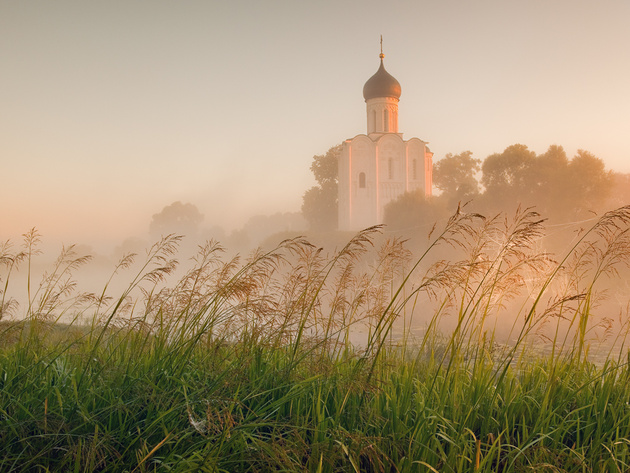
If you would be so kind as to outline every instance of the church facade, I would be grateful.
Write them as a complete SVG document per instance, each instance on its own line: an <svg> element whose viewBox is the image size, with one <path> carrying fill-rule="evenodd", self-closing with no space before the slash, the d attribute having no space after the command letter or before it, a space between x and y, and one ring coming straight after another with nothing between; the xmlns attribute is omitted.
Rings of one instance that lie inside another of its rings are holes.
<svg viewBox="0 0 630 473"><path fill-rule="evenodd" d="M356 231L377 224L383 223L385 206L405 193L419 190L427 196L431 196L432 182L432 159L433 155L427 146L428 143L416 138L405 140L398 130L398 105L401 92L401 87L398 81L386 71L383 62L384 55L380 52L380 69L364 84L363 93L366 104L367 120L367 134L361 134L344 141L338 162L338 176L339 230Z"/></svg>

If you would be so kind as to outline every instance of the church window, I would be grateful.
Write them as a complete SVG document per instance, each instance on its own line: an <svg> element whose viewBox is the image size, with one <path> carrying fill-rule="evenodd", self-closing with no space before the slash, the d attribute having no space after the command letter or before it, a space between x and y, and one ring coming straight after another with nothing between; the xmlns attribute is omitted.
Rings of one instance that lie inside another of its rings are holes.
<svg viewBox="0 0 630 473"><path fill-rule="evenodd" d="M366 177L365 173L361 172L359 175L359 188L365 188L366 186Z"/></svg>
<svg viewBox="0 0 630 473"><path fill-rule="evenodd" d="M387 132L389 131L389 112L388 110L384 110L384 131Z"/></svg>
<svg viewBox="0 0 630 473"><path fill-rule="evenodd" d="M390 158L388 160L388 179L393 179L393 160L394 159Z"/></svg>
<svg viewBox="0 0 630 473"><path fill-rule="evenodd" d="M412 169L413 179L417 179L417 161L415 158L412 163Z"/></svg>

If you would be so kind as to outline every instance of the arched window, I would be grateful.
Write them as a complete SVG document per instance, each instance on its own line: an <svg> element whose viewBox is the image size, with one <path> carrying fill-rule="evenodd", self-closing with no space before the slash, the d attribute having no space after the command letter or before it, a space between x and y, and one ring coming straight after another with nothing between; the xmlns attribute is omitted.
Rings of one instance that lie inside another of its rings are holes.
<svg viewBox="0 0 630 473"><path fill-rule="evenodd" d="M390 158L388 160L388 179L393 179L393 160L394 159Z"/></svg>
<svg viewBox="0 0 630 473"><path fill-rule="evenodd" d="M359 188L365 188L366 186L366 177L365 173L361 172L359 175Z"/></svg>
<svg viewBox="0 0 630 473"><path fill-rule="evenodd" d="M384 110L384 126L383 131L385 132L389 132L389 112L386 108L386 110Z"/></svg>

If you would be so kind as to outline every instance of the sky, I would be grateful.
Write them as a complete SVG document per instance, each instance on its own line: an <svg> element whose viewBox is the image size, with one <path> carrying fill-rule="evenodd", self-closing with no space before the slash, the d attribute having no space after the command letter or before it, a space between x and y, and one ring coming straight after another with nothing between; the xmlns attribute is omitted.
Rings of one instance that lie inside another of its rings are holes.
<svg viewBox="0 0 630 473"><path fill-rule="evenodd" d="M446 154L470 150L479 160L518 142L541 154L552 144L562 145L570 157L583 148L603 159L609 169L630 173L630 0L445 0L335 1L269 0L265 1L163 0L52 1L0 0L0 241L17 239L34 226L47 240L112 247L127 237L146 235L152 216L174 201L193 203L205 215L204 225L237 229L252 215L299 211L303 192L315 183L309 168L314 155L367 130L362 85L378 69L381 34L386 68L402 84L398 127L406 140L416 136L430 143L435 162Z"/></svg>

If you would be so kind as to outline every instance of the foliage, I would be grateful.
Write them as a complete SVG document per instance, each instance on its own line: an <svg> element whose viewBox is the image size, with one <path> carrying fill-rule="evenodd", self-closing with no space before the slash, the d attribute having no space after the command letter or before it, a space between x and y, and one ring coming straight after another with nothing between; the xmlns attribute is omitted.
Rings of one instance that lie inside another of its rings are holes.
<svg viewBox="0 0 630 473"><path fill-rule="evenodd" d="M626 204L628 200L620 197L625 194L624 177L606 170L603 161L587 151L579 150L571 161L561 146L553 145L544 153L538 156L523 144L509 146L501 153L492 154L486 158L481 166L479 160L473 159L470 150L456 155L448 154L434 165L434 186L443 191L440 195L427 200L422 195L404 194L388 205L385 211L385 223L398 231L410 229L445 218L445 213L472 202L470 207L476 211L488 214L512 211L519 206L533 207L556 223L567 222L589 218L593 212L600 212ZM484 189L480 194L476 175L480 169Z"/></svg>
<svg viewBox="0 0 630 473"><path fill-rule="evenodd" d="M630 202L630 174L627 173L611 172L612 190L609 195L606 205L609 208L618 208L624 205L628 202Z"/></svg>
<svg viewBox="0 0 630 473"><path fill-rule="evenodd" d="M153 215L150 225L150 233L155 236L166 235L174 233L180 233L190 237L196 236L199 230L199 226L204 218L195 205L177 201L163 208L161 212Z"/></svg>
<svg viewBox="0 0 630 473"><path fill-rule="evenodd" d="M337 183L327 183L320 186L315 186L306 191L303 197L302 212L309 225L312 230L321 231L328 231L335 230L337 226L338 215L338 193Z"/></svg>
<svg viewBox="0 0 630 473"><path fill-rule="evenodd" d="M554 145L541 155L537 156L524 145L517 144L508 147L502 152L487 157L482 166L483 175L482 180L485 190L480 207L484 211L495 210L504 211L518 205L535 206L544 214L556 220L571 220L580 217L584 218L589 212L602 210L611 190L612 184L612 174L606 170L603 161L587 151L579 150L574 158L569 161L562 147Z"/></svg>
<svg viewBox="0 0 630 473"><path fill-rule="evenodd" d="M452 203L465 202L476 196L479 192L478 182L475 176L480 169L481 160L472 158L472 151L465 151L456 155L448 153L434 165L433 172L433 182L434 186L442 191L444 196Z"/></svg>
<svg viewBox="0 0 630 473"><path fill-rule="evenodd" d="M302 212L305 218L309 223L310 228L319 231L328 231L337 229L338 211L338 160L341 150L341 144L331 148L323 155L314 155L311 170L318 184L306 191L303 197Z"/></svg>
<svg viewBox="0 0 630 473"><path fill-rule="evenodd" d="M310 168L318 184L323 185L327 183L337 183L338 179L338 158L341 151L341 145L332 147L323 155L317 155L313 157L313 162Z"/></svg>
<svg viewBox="0 0 630 473"><path fill-rule="evenodd" d="M431 197L427 198L422 189L417 191L404 193L397 199L391 202L386 206L384 222L388 229L398 231L403 231L421 228L430 228L435 222L447 218L449 214L443 199Z"/></svg>
<svg viewBox="0 0 630 473"><path fill-rule="evenodd" d="M508 147L500 154L496 153L487 157L484 161L482 167L483 174L481 182L484 186L487 193L492 195L496 200L501 200L515 196L525 195L530 189L528 178L536 158L535 153L529 150L526 145L516 144Z"/></svg>
<svg viewBox="0 0 630 473"><path fill-rule="evenodd" d="M399 239L391 239L373 249L378 228L360 232L338 252L328 256L304 239L287 240L269 252L256 252L243 262L238 258L224 260L224 249L213 240L202 246L184 275L172 281L179 236L165 237L148 250L145 259L129 254L115 267L113 277L126 276L130 283L117 298L108 296L109 283L100 294L76 294L71 271L89 261L67 249L39 285L28 283L29 298L20 318L17 305L0 325L0 471L82 471L119 472L195 471L432 472L627 471L630 460L629 360L625 350L592 363L596 332L611 326L600 310L604 287L630 263L630 206L603 215L556 261L535 246L546 233L540 216L530 210L493 218L458 211L430 235L427 250L414 258ZM0 254L2 308L10 303L16 265L25 265L27 281L37 256L38 234L30 232L19 250L5 243ZM501 344L492 324L513 313L509 343ZM431 254L441 247L448 248L450 259L432 261ZM554 337L543 352L534 347L547 332ZM625 343L626 319L612 333ZM365 329L365 339L351 345L350 336ZM420 325L424 328L413 340L411 328Z"/></svg>
<svg viewBox="0 0 630 473"><path fill-rule="evenodd" d="M572 193L567 190L567 174L569 163L566 153L561 146L552 145L544 154L537 156L531 167L527 172L527 194L522 197L527 199L527 204L536 205L540 212L547 216L556 219L566 218L573 199Z"/></svg>
<svg viewBox="0 0 630 473"><path fill-rule="evenodd" d="M472 157L472 152L467 151L454 155L450 153L435 163L433 171L433 181L436 188L442 191L441 195L427 200L420 194L404 194L389 204L385 210L384 222L396 231L416 228L420 225L432 224L457 208L472 201L471 209L484 213L510 212L520 206L535 207L544 215L557 223L586 219L594 212L600 212L627 203L618 197L625 192L622 178L605 169L603 161L588 151L580 150L570 161L561 145L551 145L545 153L538 155L522 144L515 144L507 147L503 152L490 155L482 162ZM311 168L318 184L306 191L303 197L302 213L313 230L330 231L337 228L338 203L337 162L341 149L340 145L328 150L325 155L314 156ZM480 170L483 189L481 193L477 176Z"/></svg>
<svg viewBox="0 0 630 473"><path fill-rule="evenodd" d="M577 203L587 209L592 209L597 207L609 194L613 181L611 171L606 171L604 163L601 159L589 152L584 150L578 150L577 155L570 161L568 172L568 180L572 186L572 194L576 199Z"/></svg>

